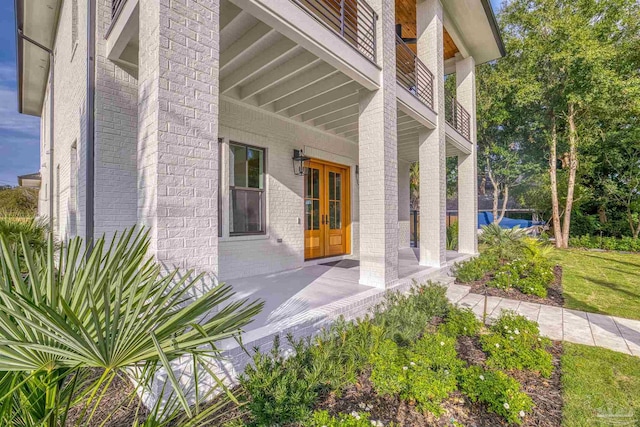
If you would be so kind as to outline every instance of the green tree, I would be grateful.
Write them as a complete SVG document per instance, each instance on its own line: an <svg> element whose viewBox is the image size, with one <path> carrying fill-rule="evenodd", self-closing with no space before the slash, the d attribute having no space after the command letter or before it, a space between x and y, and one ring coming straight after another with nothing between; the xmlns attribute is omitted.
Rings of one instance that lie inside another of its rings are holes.
<svg viewBox="0 0 640 427"><path fill-rule="evenodd" d="M506 77L513 80L514 96L511 100L524 121L521 131L526 133L525 139L544 154L547 162L551 200L551 213L557 247L567 247L577 187L582 176L587 175L594 166L587 154L599 140L603 129L599 127L612 113L627 116L636 112L639 82L637 48L640 11L640 6L636 0L513 0L504 7L501 20L508 55L503 66L509 69ZM563 195L558 191L566 188Z"/></svg>

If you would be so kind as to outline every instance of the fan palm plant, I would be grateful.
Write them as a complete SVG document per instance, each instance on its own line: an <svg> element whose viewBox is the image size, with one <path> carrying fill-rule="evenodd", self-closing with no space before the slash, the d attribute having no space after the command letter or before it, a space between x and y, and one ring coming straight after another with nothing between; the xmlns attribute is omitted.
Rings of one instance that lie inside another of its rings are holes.
<svg viewBox="0 0 640 427"><path fill-rule="evenodd" d="M501 259L511 259L520 255L523 247L522 239L526 236L525 231L517 227L509 229L502 228L497 224L490 224L482 227L482 231L479 237L479 242L486 248L486 252L492 253Z"/></svg>
<svg viewBox="0 0 640 427"><path fill-rule="evenodd" d="M173 398L189 419L196 415L172 368L171 361L184 356L192 356L198 368L219 357L215 342L227 338L236 337L262 308L262 303L230 300L233 295L231 288L221 284L202 291L203 275L186 274L179 277L178 270L162 275L160 268L147 254L149 243L147 232L131 230L107 243L104 238L98 240L90 254L84 251L81 239L76 238L56 251L51 240L46 251L34 251L25 237L14 248L0 235L0 371L4 372L0 383L1 425L48 426L64 426L69 408L79 404L83 408L76 417L77 425L97 425L92 421L101 400L116 377L132 371L142 373L137 380L138 387L147 387L159 367L164 367ZM22 414L13 410L25 398L33 403L32 410ZM91 368L102 373L89 382L84 381L83 374ZM26 267L26 273L19 267L22 261Z"/></svg>

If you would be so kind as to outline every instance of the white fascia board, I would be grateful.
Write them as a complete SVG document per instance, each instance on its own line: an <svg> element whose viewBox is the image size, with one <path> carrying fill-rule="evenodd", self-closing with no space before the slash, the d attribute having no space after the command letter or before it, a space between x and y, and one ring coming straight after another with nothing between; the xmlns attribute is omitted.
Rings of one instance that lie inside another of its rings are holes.
<svg viewBox="0 0 640 427"><path fill-rule="evenodd" d="M445 130L445 134L447 142L448 142L462 153L465 154L472 154L472 143L467 140L456 130L448 123L446 123Z"/></svg>
<svg viewBox="0 0 640 427"><path fill-rule="evenodd" d="M444 25L458 48L463 58L473 56L477 64L480 64L503 57L504 48L498 31L496 22L490 5L489 0L449 0L443 3L444 11Z"/></svg>
<svg viewBox="0 0 640 427"><path fill-rule="evenodd" d="M18 112L36 116L41 116L47 83L50 63L49 52L17 35ZM29 38L49 49L53 49L57 27L61 0L16 0L16 28Z"/></svg>
<svg viewBox="0 0 640 427"><path fill-rule="evenodd" d="M132 39L136 38L139 30L139 0L127 0L116 18L112 23L108 31L106 39L107 49L107 57L114 61L125 61L122 57L123 53Z"/></svg>
<svg viewBox="0 0 640 427"><path fill-rule="evenodd" d="M396 92L397 94L398 108L412 118L429 129L434 129L436 126L437 114L419 100L402 86L398 82Z"/></svg>
<svg viewBox="0 0 640 427"><path fill-rule="evenodd" d="M234 4L270 26L280 33L336 68L369 90L375 90L380 87L381 75L380 68L366 58L336 33L328 28L290 0L229 0Z"/></svg>

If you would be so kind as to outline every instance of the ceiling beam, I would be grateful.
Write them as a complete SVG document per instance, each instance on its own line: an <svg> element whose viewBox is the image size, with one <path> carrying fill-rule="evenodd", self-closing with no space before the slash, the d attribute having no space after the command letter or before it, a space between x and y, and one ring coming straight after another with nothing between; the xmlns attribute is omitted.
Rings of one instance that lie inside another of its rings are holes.
<svg viewBox="0 0 640 427"><path fill-rule="evenodd" d="M335 68L326 63L323 63L310 70L307 70L303 73L298 73L293 77L266 91L259 94L258 97L258 105L261 106L274 102L286 96L311 85L329 76L338 72Z"/></svg>
<svg viewBox="0 0 640 427"><path fill-rule="evenodd" d="M322 95L301 103L287 110L288 117L295 117L331 103L350 96L357 93L360 86L354 82L334 89Z"/></svg>
<svg viewBox="0 0 640 427"><path fill-rule="evenodd" d="M236 6L230 2L226 1L221 3L220 8L220 13L219 24L221 32L234 20L243 12L242 9Z"/></svg>
<svg viewBox="0 0 640 427"><path fill-rule="evenodd" d="M350 83L352 79L341 73L337 73L327 77L303 89L289 95L279 100L274 103L274 111L279 112L288 109L296 105L335 89Z"/></svg>
<svg viewBox="0 0 640 427"><path fill-rule="evenodd" d="M224 94L248 79L254 76L267 67L272 64L292 50L298 47L293 41L283 38L261 53L260 53L229 76L223 79L220 83L220 93Z"/></svg>
<svg viewBox="0 0 640 427"><path fill-rule="evenodd" d="M318 126L327 124L348 116L359 115L359 105L351 105L346 108L335 110L331 113L318 118L313 121L314 126Z"/></svg>
<svg viewBox="0 0 640 427"><path fill-rule="evenodd" d="M246 99L258 93L276 85L284 81L298 72L304 69L317 65L321 60L306 51L279 66L250 82L240 88L240 99Z"/></svg>
<svg viewBox="0 0 640 427"><path fill-rule="evenodd" d="M251 53L248 49L256 43L268 35L275 32L272 28L261 22L259 22L234 42L220 54L220 72L222 72L234 63L237 63L242 57Z"/></svg>
<svg viewBox="0 0 640 427"><path fill-rule="evenodd" d="M346 125L347 125L358 122L358 115L357 113L345 117L339 120L326 124L324 127L325 130L329 130L338 129Z"/></svg>
<svg viewBox="0 0 640 427"><path fill-rule="evenodd" d="M356 121L353 123L347 124L343 126L333 129L332 131L337 134L342 134L351 131L358 130L358 122Z"/></svg>
<svg viewBox="0 0 640 427"><path fill-rule="evenodd" d="M313 120L334 112L354 105L358 105L359 97L357 93L352 94L347 96L320 107L312 110L302 115L302 121L306 121L305 122Z"/></svg>

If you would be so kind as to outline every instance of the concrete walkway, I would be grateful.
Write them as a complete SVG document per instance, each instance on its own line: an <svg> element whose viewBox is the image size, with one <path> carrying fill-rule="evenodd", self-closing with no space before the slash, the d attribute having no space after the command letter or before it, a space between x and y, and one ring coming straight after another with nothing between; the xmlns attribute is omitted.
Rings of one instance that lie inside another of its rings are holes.
<svg viewBox="0 0 640 427"><path fill-rule="evenodd" d="M574 343L601 347L627 354L640 357L640 321L599 314L590 313L540 304L488 296L486 312L489 318L497 318L504 309L513 310L538 323L542 334L554 340L561 340ZM451 301L463 307L470 307L475 314L481 318L484 311L484 295L470 293L470 286L448 284L447 295Z"/></svg>

